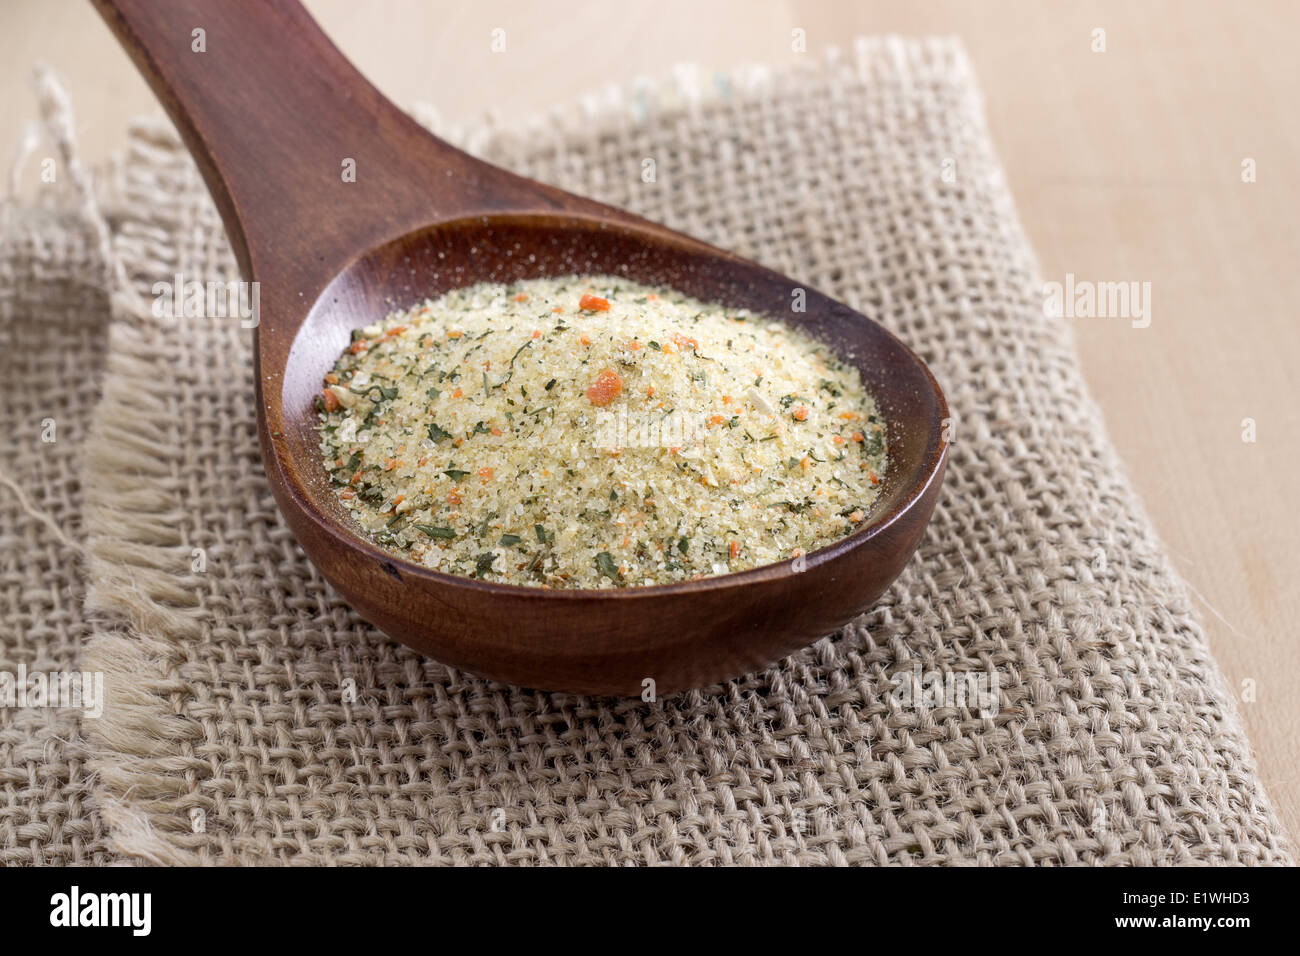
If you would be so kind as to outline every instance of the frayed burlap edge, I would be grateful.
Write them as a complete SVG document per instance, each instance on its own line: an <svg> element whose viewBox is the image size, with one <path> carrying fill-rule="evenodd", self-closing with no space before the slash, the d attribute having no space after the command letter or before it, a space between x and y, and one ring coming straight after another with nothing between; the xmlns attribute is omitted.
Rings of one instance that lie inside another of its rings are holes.
<svg viewBox="0 0 1300 956"><path fill-rule="evenodd" d="M150 814L168 812L180 779L168 761L184 731L179 718L169 717L171 695L183 690L168 676L177 662L173 642L200 639L202 630L193 593L174 569L190 565L173 518L182 504L176 495L157 491L166 481L174 450L165 443L165 433L152 422L166 413L153 363L135 323L143 319L141 302L130 290L121 290L112 299L116 323L110 334L110 355L105 393L92 424L92 438L88 445L87 530L91 584L86 597L87 613L119 624L98 628L86 651L86 667L104 674L107 701L104 713L88 736L96 751L93 763L99 779L98 800L115 850L156 863L187 864L198 862L193 854L173 848L150 828ZM149 478L149 489L142 488L141 477Z"/></svg>

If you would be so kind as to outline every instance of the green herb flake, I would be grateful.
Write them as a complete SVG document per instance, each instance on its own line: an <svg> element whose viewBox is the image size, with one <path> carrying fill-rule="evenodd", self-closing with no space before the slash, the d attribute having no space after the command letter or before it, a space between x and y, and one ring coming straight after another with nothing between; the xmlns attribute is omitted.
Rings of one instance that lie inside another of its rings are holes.
<svg viewBox="0 0 1300 956"><path fill-rule="evenodd" d="M446 527L434 526L422 524L417 524L413 526L426 535L431 538L444 539L448 540L455 539L457 536L454 530Z"/></svg>
<svg viewBox="0 0 1300 956"><path fill-rule="evenodd" d="M596 555L596 561L597 567L601 574L617 583L621 581L620 574L611 554L605 550Z"/></svg>

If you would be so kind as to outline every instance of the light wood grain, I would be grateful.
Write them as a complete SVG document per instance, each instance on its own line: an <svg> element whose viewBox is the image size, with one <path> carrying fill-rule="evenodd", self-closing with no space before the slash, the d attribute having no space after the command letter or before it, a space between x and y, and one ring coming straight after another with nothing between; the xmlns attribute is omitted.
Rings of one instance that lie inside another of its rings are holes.
<svg viewBox="0 0 1300 956"><path fill-rule="evenodd" d="M947 2L911 3L680 2L610 5L596 2L470 4L309 0L308 6L349 56L397 102L433 101L448 120L473 121L490 107L503 123L638 75L661 75L683 60L721 69L745 62L791 62L790 30L804 28L810 56L861 33L957 34L967 45L985 94L990 124L1026 229L1048 279L1137 280L1152 284L1152 324L1137 330L1124 320L1080 319L1074 322L1086 373L1116 443L1177 566L1197 595L1214 652L1238 696L1266 785L1291 832L1300 834L1300 696L1300 655L1293 636L1300 609L1300 522L1296 510L1300 420L1293 370L1300 361L1300 327L1297 323L1300 186L1293 168L1300 142L1294 39L1300 32L1300 7L1291 4ZM34 112L24 86L31 64L44 59L60 71L77 103L84 152L92 162L119 145L127 117L155 110L152 98L86 3L10 0L0 14L0 130L11 137ZM1259 181L1241 182L1241 160L1255 158ZM1091 30L1106 29L1107 52L1090 52ZM506 30L506 53L490 52L492 28ZM1258 441L1241 442L1243 418L1256 420ZM1255 682L1254 700L1242 699L1244 681Z"/></svg>

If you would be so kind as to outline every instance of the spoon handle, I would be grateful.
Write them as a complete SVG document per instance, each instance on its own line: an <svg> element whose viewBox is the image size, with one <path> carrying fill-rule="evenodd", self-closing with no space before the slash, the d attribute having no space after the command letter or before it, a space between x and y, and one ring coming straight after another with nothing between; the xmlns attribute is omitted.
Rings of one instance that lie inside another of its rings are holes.
<svg viewBox="0 0 1300 956"><path fill-rule="evenodd" d="M332 274L358 252L425 224L498 211L548 211L572 206L573 197L481 162L431 135L389 101L352 66L296 0L92 0L158 96L193 155L216 202L245 278L281 282L303 291Z"/></svg>

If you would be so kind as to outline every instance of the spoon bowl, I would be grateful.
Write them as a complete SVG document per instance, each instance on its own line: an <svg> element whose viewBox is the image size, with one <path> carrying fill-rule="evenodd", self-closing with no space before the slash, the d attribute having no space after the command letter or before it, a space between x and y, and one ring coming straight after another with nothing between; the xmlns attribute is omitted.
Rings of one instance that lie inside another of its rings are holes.
<svg viewBox="0 0 1300 956"><path fill-rule="evenodd" d="M267 473L282 514L310 560L356 611L387 634L442 662L513 684L587 694L662 695L735 677L770 663L850 621L870 607L911 558L933 510L947 458L945 397L923 362L879 324L794 280L646 220L491 167L437 140L399 112L353 70L295 2L183 0L156 7L139 0L95 0L171 113L214 194L246 278L260 283L261 309L255 339L260 442ZM443 574L383 550L363 536L339 504L321 461L314 399L354 329L467 284L602 273L678 290L700 300L772 315L811 333L859 371L887 423L889 466L870 516L853 533L801 558L739 572L666 585L593 590L544 590ZM195 75L195 57L174 41L205 23L208 53L233 84L216 90ZM342 175L352 159L355 179Z"/></svg>

